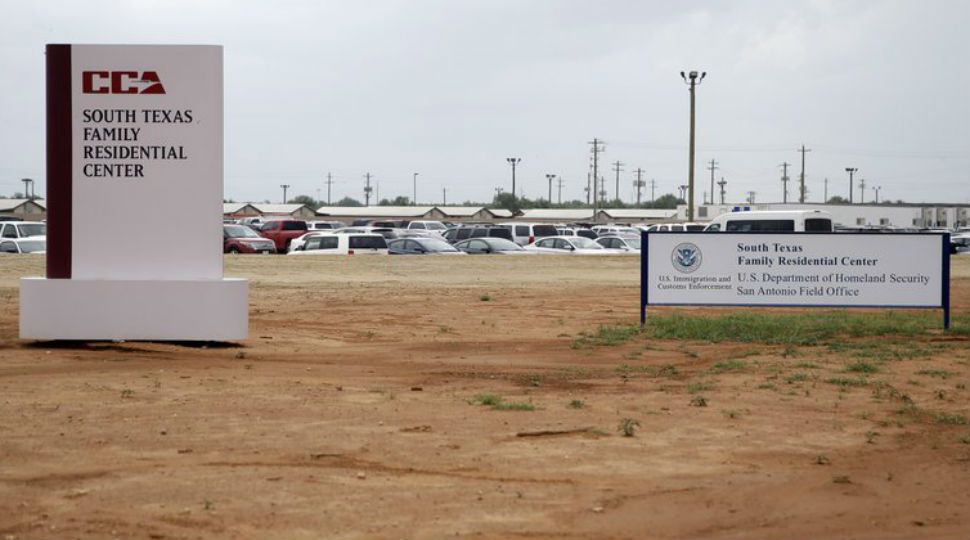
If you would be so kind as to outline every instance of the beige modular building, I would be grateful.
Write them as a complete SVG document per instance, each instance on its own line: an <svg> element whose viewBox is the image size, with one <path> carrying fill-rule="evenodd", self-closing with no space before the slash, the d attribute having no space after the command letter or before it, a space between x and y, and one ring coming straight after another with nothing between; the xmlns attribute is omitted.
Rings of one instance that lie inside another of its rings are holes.
<svg viewBox="0 0 970 540"><path fill-rule="evenodd" d="M788 210L818 210L830 213L836 225L847 227L869 227L867 226L950 228L967 227L970 222L970 204L850 204L796 203L739 203L722 205L699 205L695 207L695 222L707 222L724 213L743 211ZM687 217L687 205L679 205L677 211L677 220L684 221Z"/></svg>
<svg viewBox="0 0 970 540"><path fill-rule="evenodd" d="M0 199L0 216L19 218L26 221L46 221L46 207L44 201L39 199Z"/></svg>

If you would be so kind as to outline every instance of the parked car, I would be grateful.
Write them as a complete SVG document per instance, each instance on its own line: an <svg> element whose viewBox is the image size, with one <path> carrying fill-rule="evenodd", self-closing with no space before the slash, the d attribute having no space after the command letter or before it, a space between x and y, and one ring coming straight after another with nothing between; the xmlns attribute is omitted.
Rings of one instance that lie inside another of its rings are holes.
<svg viewBox="0 0 970 540"><path fill-rule="evenodd" d="M392 240L388 242L388 250L390 254L395 255L465 255L465 253L457 249L443 240L435 238L405 238Z"/></svg>
<svg viewBox="0 0 970 540"><path fill-rule="evenodd" d="M558 236L579 236L595 240L599 235L591 229L581 227L575 228L570 228L557 228Z"/></svg>
<svg viewBox="0 0 970 540"><path fill-rule="evenodd" d="M7 221L0 224L0 238L5 239L13 239L30 237L35 236L46 236L46 223L41 222L23 221Z"/></svg>
<svg viewBox="0 0 970 540"><path fill-rule="evenodd" d="M622 226L595 226L591 228L598 236L615 235L640 236L640 230L635 228Z"/></svg>
<svg viewBox="0 0 970 540"><path fill-rule="evenodd" d="M0 240L0 254L23 254L27 253L42 254L46 253L46 236L32 236L30 237L15 239L4 239Z"/></svg>
<svg viewBox="0 0 970 540"><path fill-rule="evenodd" d="M350 234L321 234L310 237L297 249L288 253L288 255L388 255L387 241L380 234L360 233L352 233Z"/></svg>
<svg viewBox="0 0 970 540"><path fill-rule="evenodd" d="M508 255L523 255L534 254L513 242L504 238L485 237L465 240L455 243L454 247L468 254L485 254Z"/></svg>
<svg viewBox="0 0 970 540"><path fill-rule="evenodd" d="M246 226L235 224L223 224L224 249L224 253L238 254L243 253L276 253L277 251L273 241L261 236L250 228Z"/></svg>
<svg viewBox="0 0 970 540"><path fill-rule="evenodd" d="M612 249L628 253L635 254L639 253L641 249L641 238L635 237L613 235L597 238L596 242L605 248Z"/></svg>
<svg viewBox="0 0 970 540"><path fill-rule="evenodd" d="M434 231L442 234L447 228L441 221L421 220L408 222L405 228L409 230L423 230Z"/></svg>
<svg viewBox="0 0 970 540"><path fill-rule="evenodd" d="M463 226L445 231L444 238L452 243L454 243L471 238L478 238L487 237L502 238L511 241L513 240L511 228L503 226Z"/></svg>
<svg viewBox="0 0 970 540"><path fill-rule="evenodd" d="M283 253L287 252L289 243L295 238L301 236L307 232L307 225L305 221L295 220L275 220L264 223L259 232L264 237L273 241L277 251Z"/></svg>
<svg viewBox="0 0 970 540"><path fill-rule="evenodd" d="M307 221L307 226L308 230L331 230L336 229L343 228L347 226L344 222L338 221Z"/></svg>
<svg viewBox="0 0 970 540"><path fill-rule="evenodd" d="M966 251L970 251L970 233L963 232L963 233L950 234L950 253L954 254Z"/></svg>
<svg viewBox="0 0 970 540"><path fill-rule="evenodd" d="M649 232L656 231L684 232L685 231L702 231L706 229L707 225L700 223L670 223L668 224L654 224L644 229Z"/></svg>
<svg viewBox="0 0 970 540"><path fill-rule="evenodd" d="M400 234L400 229L396 228L363 226L356 227L349 227L333 230L333 234L359 234L363 233L372 234L379 234L388 240L398 238Z"/></svg>
<svg viewBox="0 0 970 540"><path fill-rule="evenodd" d="M537 239L547 237L557 236L557 231L555 225L528 223L518 223L513 222L509 223L502 223L501 225L509 227L512 233L512 240L522 246L534 243Z"/></svg>
<svg viewBox="0 0 970 540"><path fill-rule="evenodd" d="M605 248L596 242L592 240L582 237L576 237L554 236L540 239L531 244L527 245L524 249L541 254L591 255L615 255L622 252Z"/></svg>
<svg viewBox="0 0 970 540"><path fill-rule="evenodd" d="M805 210L801 211L749 211L725 213L715 217L704 230L711 232L833 232L833 227L831 213L815 210Z"/></svg>

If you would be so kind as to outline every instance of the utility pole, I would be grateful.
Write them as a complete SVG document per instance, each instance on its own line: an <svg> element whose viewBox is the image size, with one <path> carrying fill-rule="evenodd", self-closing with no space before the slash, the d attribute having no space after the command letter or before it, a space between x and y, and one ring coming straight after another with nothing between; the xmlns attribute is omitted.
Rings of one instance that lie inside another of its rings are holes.
<svg viewBox="0 0 970 540"><path fill-rule="evenodd" d="M783 169L783 174L781 180L783 184L783 203L787 204L788 189L788 185L789 179L787 171L790 164L786 162L784 162L780 165Z"/></svg>
<svg viewBox="0 0 970 540"><path fill-rule="evenodd" d="M369 172L365 174L366 184L364 189L365 197L365 207L369 207L370 196L373 189L370 184L371 176L372 176Z"/></svg>
<svg viewBox="0 0 970 540"><path fill-rule="evenodd" d="M442 188L443 199L442 200L442 206L448 205L447 204L447 190L446 188Z"/></svg>
<svg viewBox="0 0 970 540"><path fill-rule="evenodd" d="M548 182L548 196L547 201L551 204L552 187L553 179L557 177L556 176L555 174L545 174L546 178Z"/></svg>
<svg viewBox="0 0 970 540"><path fill-rule="evenodd" d="M720 197L721 205L725 205L725 196L726 194L725 187L727 183L723 176L720 181L717 183L720 188Z"/></svg>
<svg viewBox="0 0 970 540"><path fill-rule="evenodd" d="M416 181L419 173L415 172L413 174L413 192L412 205L417 205L416 186Z"/></svg>
<svg viewBox="0 0 970 540"><path fill-rule="evenodd" d="M636 203L638 207L641 205L641 195L642 189L645 185L645 181L642 180L642 175L643 171L642 168L636 168L637 178L634 183L636 190Z"/></svg>
<svg viewBox="0 0 970 540"><path fill-rule="evenodd" d="M283 204L286 204L287 199L286 194L289 187L292 187L288 184L283 184L279 186L283 189Z"/></svg>
<svg viewBox="0 0 970 540"><path fill-rule="evenodd" d="M688 187L688 202L687 221L692 222L694 218L694 166L695 144L695 87L706 77L706 72L702 72L699 77L697 71L690 71L687 76L683 71L680 74L685 83L689 85L690 99L690 131L689 154Z"/></svg>
<svg viewBox="0 0 970 540"><path fill-rule="evenodd" d="M845 169L849 174L849 204L853 204L853 175L859 168L847 167Z"/></svg>
<svg viewBox="0 0 970 540"><path fill-rule="evenodd" d="M327 204L328 206L332 205L331 200L331 194L333 182L332 175L329 171L327 174L327 183L326 181L327 189Z"/></svg>
<svg viewBox="0 0 970 540"><path fill-rule="evenodd" d="M380 193L380 181L376 182L376 195L375 199L379 205L381 200Z"/></svg>
<svg viewBox="0 0 970 540"><path fill-rule="evenodd" d="M711 204L715 203L714 202L714 196L715 174L715 170L718 170L717 162L713 159L711 159L710 164L707 168L711 172L710 199Z"/></svg>
<svg viewBox="0 0 970 540"><path fill-rule="evenodd" d="M594 220L598 210L599 202L597 195L599 195L598 190L599 185L598 184L599 179L598 176L598 154L603 151L602 144L603 146L604 142L595 137L589 144L592 144L593 166L592 174L593 186L593 212Z"/></svg>
<svg viewBox="0 0 970 540"><path fill-rule="evenodd" d="M33 180L29 178L22 178L22 183L23 181L25 186L24 193L24 197L29 200L32 200L30 186L33 182Z"/></svg>
<svg viewBox="0 0 970 540"><path fill-rule="evenodd" d="M823 204L824 203L828 203L828 198L827 194L828 190L828 179L827 176L824 180Z"/></svg>
<svg viewBox="0 0 970 540"><path fill-rule="evenodd" d="M879 193L881 189L881 186L876 186L872 189L874 189L875 195L875 204L879 204Z"/></svg>
<svg viewBox="0 0 970 540"><path fill-rule="evenodd" d="M560 175L557 181L558 191L558 199L557 197L558 202L557 204L561 205L562 203L562 188L564 184L563 180Z"/></svg>
<svg viewBox="0 0 970 540"><path fill-rule="evenodd" d="M860 178L859 184L860 194L860 204L864 204L865 179L864 178Z"/></svg>
<svg viewBox="0 0 970 540"><path fill-rule="evenodd" d="M748 197L747 202L750 204L754 204L755 202L756 191L748 191Z"/></svg>
<svg viewBox="0 0 970 540"><path fill-rule="evenodd" d="M585 189L586 195L586 204L589 205L590 203L590 198L592 189L591 186L591 174L589 171L587 174L587 185Z"/></svg>
<svg viewBox="0 0 970 540"><path fill-rule="evenodd" d="M651 203L655 203L655 195L656 183L655 179L651 179Z"/></svg>
<svg viewBox="0 0 970 540"><path fill-rule="evenodd" d="M620 193L619 184L620 186L619 178L623 163L618 160L614 164L614 170L616 174L615 185L615 200L620 202Z"/></svg>
<svg viewBox="0 0 970 540"><path fill-rule="evenodd" d="M512 189L513 203L517 197L516 192L516 168L517 164L521 161L521 158L507 157L507 162L511 164L512 174Z"/></svg>
<svg viewBox="0 0 970 540"><path fill-rule="evenodd" d="M799 151L801 154L801 165L799 193L799 202L804 204L806 195L805 176L805 156L806 152L810 152L812 149L806 149L804 143Z"/></svg>

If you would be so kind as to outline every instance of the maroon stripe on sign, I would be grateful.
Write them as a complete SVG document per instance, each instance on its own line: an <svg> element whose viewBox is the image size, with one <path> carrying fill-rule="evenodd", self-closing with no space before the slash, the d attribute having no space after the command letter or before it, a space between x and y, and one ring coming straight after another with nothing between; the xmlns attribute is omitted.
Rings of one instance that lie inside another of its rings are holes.
<svg viewBox="0 0 970 540"><path fill-rule="evenodd" d="M47 229L46 278L51 279L71 279L72 238L72 122L71 45L49 44L46 48L46 107L47 153L46 157Z"/></svg>

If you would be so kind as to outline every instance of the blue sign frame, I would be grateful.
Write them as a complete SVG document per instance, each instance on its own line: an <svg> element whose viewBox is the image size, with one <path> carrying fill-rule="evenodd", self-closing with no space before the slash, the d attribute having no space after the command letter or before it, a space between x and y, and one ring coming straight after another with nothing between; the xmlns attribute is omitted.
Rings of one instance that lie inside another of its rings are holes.
<svg viewBox="0 0 970 540"><path fill-rule="evenodd" d="M688 304L694 306L737 307L756 307L761 308L784 307L831 308L879 308L902 309L943 309L943 327L948 330L950 326L950 233L904 233L858 232L839 233L825 232L784 232L780 231L748 232L730 231L730 234L787 235L866 235L885 235L912 236L912 234L924 234L928 236L940 236L942 248L941 253L941 303L937 305L917 306L889 305L803 304L746 304L742 303L732 304ZM647 305L664 306L689 305L685 304L657 303L650 304L647 284L649 264L648 250L650 234L723 234L719 232L695 231L641 231L640 298L640 319L641 327L646 324Z"/></svg>

